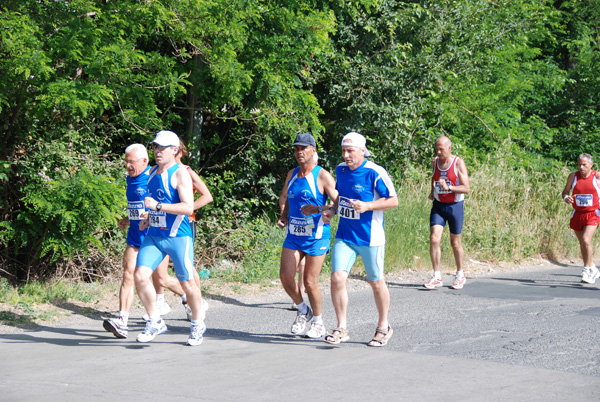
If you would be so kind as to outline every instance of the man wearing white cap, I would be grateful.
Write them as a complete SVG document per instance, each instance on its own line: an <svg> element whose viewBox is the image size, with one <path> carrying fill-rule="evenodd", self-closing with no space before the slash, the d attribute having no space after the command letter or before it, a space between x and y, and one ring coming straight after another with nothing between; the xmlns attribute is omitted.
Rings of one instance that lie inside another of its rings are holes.
<svg viewBox="0 0 600 402"><path fill-rule="evenodd" d="M398 201L392 181L384 168L364 158L370 154L366 147L366 139L360 134L352 131L343 137L341 145L344 162L337 166L336 171L338 197L334 204L334 208L323 212L324 220L328 221L337 210L340 219L333 247L331 263L332 267L331 284L332 299L337 316L338 326L333 332L325 337L325 341L331 344L338 344L349 339L347 320L348 292L346 286L347 278L356 259L360 254L363 261L368 280L372 288L379 316L374 337L368 342L369 346L379 347L385 346L392 335L393 331L388 321L388 314L390 303L390 295L384 277L384 256L385 240L383 211L398 206Z"/></svg>
<svg viewBox="0 0 600 402"><path fill-rule="evenodd" d="M191 329L187 344L193 347L201 344L206 327L201 317L201 292L194 282L193 249L192 233L188 217L193 211L193 187L191 178L186 169L176 163L175 158L179 151L180 143L178 136L170 131L160 131L152 142L157 166L151 170L148 182L148 195L143 202L149 211L149 217L140 224L140 228L149 225L149 229L139 251L135 274L136 288L149 317L144 331L137 336L137 342L150 342L159 334L164 333L167 329L156 308L156 294L151 279L152 273L167 254L173 262L175 273L187 297L188 303L192 311Z"/></svg>

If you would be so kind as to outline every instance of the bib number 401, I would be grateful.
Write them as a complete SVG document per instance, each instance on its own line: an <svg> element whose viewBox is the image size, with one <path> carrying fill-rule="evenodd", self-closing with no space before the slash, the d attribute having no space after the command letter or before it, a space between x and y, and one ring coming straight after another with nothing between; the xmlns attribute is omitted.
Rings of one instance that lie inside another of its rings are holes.
<svg viewBox="0 0 600 402"><path fill-rule="evenodd" d="M348 219L360 219L360 214L353 209L354 208L340 207L338 212L341 217Z"/></svg>

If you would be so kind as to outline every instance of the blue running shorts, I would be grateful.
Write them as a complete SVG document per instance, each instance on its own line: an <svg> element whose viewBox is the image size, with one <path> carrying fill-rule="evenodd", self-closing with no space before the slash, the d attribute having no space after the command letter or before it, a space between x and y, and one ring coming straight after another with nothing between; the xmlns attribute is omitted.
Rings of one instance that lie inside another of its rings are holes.
<svg viewBox="0 0 600 402"><path fill-rule="evenodd" d="M385 245L379 246L358 246L344 241L340 239L335 239L332 252L331 264L332 266L332 273L339 270L345 271L349 274L359 254L363 261L368 280L374 282L384 279L384 257Z"/></svg>
<svg viewBox="0 0 600 402"><path fill-rule="evenodd" d="M438 225L445 227L447 220L449 227L450 233L455 234L461 234L464 220L464 201L452 203L442 203L434 199L430 215L430 226Z"/></svg>
<svg viewBox="0 0 600 402"><path fill-rule="evenodd" d="M176 277L181 281L187 281L193 279L193 273L194 269L193 262L193 242L192 238L187 236L183 237L146 236L139 250L136 267L145 266L151 268L153 272L158 266L165 256L169 256L173 262Z"/></svg>
<svg viewBox="0 0 600 402"><path fill-rule="evenodd" d="M303 252L311 256L319 256L328 253L330 249L330 238L324 239L298 240L287 237L284 242L283 247L293 250L298 250Z"/></svg>
<svg viewBox="0 0 600 402"><path fill-rule="evenodd" d="M144 239L147 234L147 229L143 231L139 230L139 221L130 221L130 223L127 234L126 243L131 246L139 249Z"/></svg>

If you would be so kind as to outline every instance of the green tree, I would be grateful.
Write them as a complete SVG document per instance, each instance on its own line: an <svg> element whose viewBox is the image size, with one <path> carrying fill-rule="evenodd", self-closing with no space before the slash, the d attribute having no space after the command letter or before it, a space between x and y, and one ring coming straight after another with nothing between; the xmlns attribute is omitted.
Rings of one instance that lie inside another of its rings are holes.
<svg viewBox="0 0 600 402"><path fill-rule="evenodd" d="M402 1L362 2L360 6L338 5L335 10L339 21L338 31L334 38L335 57L323 66L319 97L323 99L328 131L342 133L351 129L360 130L370 138L376 157L388 166L396 166L398 176L408 164L421 163L432 154L433 138L446 133L465 151L477 154L492 152L507 138L515 142L515 151L537 152L545 145L551 143L555 130L547 124L548 110L560 98L567 76L552 59L543 56L543 52L554 45L553 30L559 23L558 12L543 1L507 1L501 2L448 0L406 2Z"/></svg>
<svg viewBox="0 0 600 402"><path fill-rule="evenodd" d="M600 56L598 51L600 47L600 3L592 0L578 0L576 1L558 1L555 5L561 12L561 29L556 31L556 36L558 44L553 55L567 76L564 94L549 111L549 124L555 127L558 132L551 147L547 147L544 152L554 158L574 162L577 155L586 152L594 154L600 143L600 105L596 98L600 90Z"/></svg>
<svg viewBox="0 0 600 402"><path fill-rule="evenodd" d="M5 1L1 16L0 112L1 138L5 145L0 151L2 189L0 200L4 221L0 236L6 258L14 252L18 260L30 268L37 258L48 256L53 261L86 250L92 233L103 233L113 225L117 212L110 203L113 199L91 196L84 188L117 194L119 171L105 167L105 162L115 161L129 143L148 141L156 130L170 127L192 142L196 167L209 176L207 182L221 185L215 205L229 225L239 225L256 208L263 208L277 196L274 186L282 148L287 148L291 137L302 129L321 130L319 104L309 88L312 84L311 67L327 49L334 22L332 14L311 8L310 2L184 1L143 2L47 1ZM59 184L77 189L82 206L96 201L105 219L89 218L90 222L81 222L80 230L66 229L58 235L64 240L71 236L67 243L54 239L49 243L49 231L33 229L29 215L43 219L48 228L56 227L55 217L39 213L39 209L47 206L43 199L53 199L57 211L70 211L75 207L61 191ZM200 117L200 138L185 131L196 116ZM98 230L92 230L91 221L96 223Z"/></svg>

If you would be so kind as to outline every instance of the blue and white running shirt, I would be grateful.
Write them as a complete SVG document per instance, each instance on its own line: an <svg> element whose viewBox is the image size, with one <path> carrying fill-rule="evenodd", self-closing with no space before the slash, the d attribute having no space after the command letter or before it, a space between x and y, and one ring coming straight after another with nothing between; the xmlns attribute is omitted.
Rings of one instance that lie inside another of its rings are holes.
<svg viewBox="0 0 600 402"><path fill-rule="evenodd" d="M141 231L139 228L139 221L142 219L141 216L146 210L144 203L145 197L149 196L147 190L150 167L147 167L142 173L135 177L127 176L126 181L127 185L126 190L126 195L128 203L127 208L127 213L130 223L127 236L127 244L134 247L138 248L140 247L147 232L147 229Z"/></svg>
<svg viewBox="0 0 600 402"><path fill-rule="evenodd" d="M167 213L161 211L149 210L149 221L150 225L148 235L152 236L175 237L183 237L187 236L192 237L192 233L188 215L178 215ZM182 165L176 164L159 175L156 173L158 167L153 168L148 179L148 188L149 196L161 203L168 204L176 204L181 202L178 192L171 184L172 176Z"/></svg>
<svg viewBox="0 0 600 402"><path fill-rule="evenodd" d="M287 183L288 215L288 224L287 237L294 237L297 241L319 239L330 239L330 225L324 223L320 213L304 216L301 211L301 207L306 204L321 206L326 205L328 197L320 192L317 183L317 179L322 168L318 165L313 168L310 174L302 178L297 177L300 167L296 167L289 182Z"/></svg>
<svg viewBox="0 0 600 402"><path fill-rule="evenodd" d="M385 244L384 219L384 211L380 210L358 213L349 203L358 200L365 202L374 201L378 199L396 196L396 192L389 176L385 169L371 161L365 160L363 164L353 171L343 162L336 167L336 188L339 192L338 213L340 217L336 238L358 246L380 246Z"/></svg>

